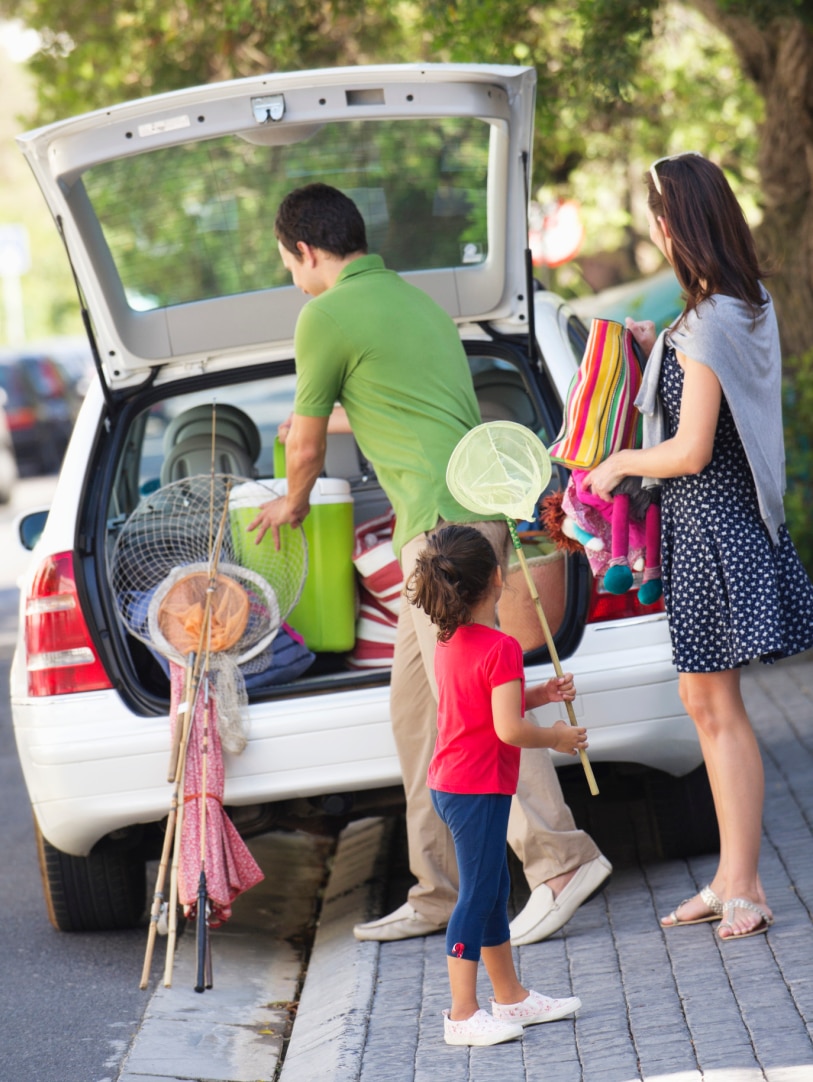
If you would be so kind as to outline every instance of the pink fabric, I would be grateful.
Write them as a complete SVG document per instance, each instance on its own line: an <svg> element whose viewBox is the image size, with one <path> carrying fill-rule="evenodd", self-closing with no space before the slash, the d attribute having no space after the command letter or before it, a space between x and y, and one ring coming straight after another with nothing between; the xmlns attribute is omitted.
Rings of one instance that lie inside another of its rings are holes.
<svg viewBox="0 0 813 1082"><path fill-rule="evenodd" d="M598 551L585 549L592 572L598 577L603 576L610 565L612 557L612 521L613 501L606 501L583 487L583 479L588 471L574 469L563 495L562 506L564 512L586 531L603 542L604 548ZM628 555L630 566L644 560L646 549L645 524L630 517Z"/></svg>
<svg viewBox="0 0 813 1082"><path fill-rule="evenodd" d="M242 893L259 883L264 876L245 843L223 809L224 771L221 743L217 728L217 714L214 690L210 689L208 707L208 727L206 723L207 710L204 678L197 698L184 771L184 800L178 882L179 900L188 916L196 909L201 866L201 829L204 729L208 728L206 759L205 868L207 893L211 906L210 927L216 927L231 916L231 903ZM183 700L185 676L184 667L171 662L171 716L173 728L177 721L177 707Z"/></svg>

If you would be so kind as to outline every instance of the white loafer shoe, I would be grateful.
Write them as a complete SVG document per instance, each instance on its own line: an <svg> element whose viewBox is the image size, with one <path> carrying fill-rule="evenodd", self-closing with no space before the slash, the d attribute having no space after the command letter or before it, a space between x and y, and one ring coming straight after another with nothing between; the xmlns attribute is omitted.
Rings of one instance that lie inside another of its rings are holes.
<svg viewBox="0 0 813 1082"><path fill-rule="evenodd" d="M444 930L445 924L436 924L424 919L409 903L406 903L390 914L376 920L355 925L353 931L356 938L363 941L393 941L432 934Z"/></svg>
<svg viewBox="0 0 813 1082"><path fill-rule="evenodd" d="M510 924L511 944L515 946L525 945L543 940L558 931L573 915L580 906L589 900L603 888L612 871L612 865L602 854L578 868L574 876L555 898L551 890L546 884L542 884L533 890L527 904Z"/></svg>

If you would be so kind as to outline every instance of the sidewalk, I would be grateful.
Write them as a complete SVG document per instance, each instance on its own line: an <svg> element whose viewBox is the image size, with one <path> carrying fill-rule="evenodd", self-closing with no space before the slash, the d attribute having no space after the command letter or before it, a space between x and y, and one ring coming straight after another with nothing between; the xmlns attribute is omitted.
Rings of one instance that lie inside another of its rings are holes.
<svg viewBox="0 0 813 1082"><path fill-rule="evenodd" d="M278 1082L483 1082L497 1073L504 1082L792 1082L813 1081L813 654L771 667L751 665L744 674L745 697L760 740L766 769L766 798L761 871L776 923L768 934L737 943L719 941L711 924L662 931L657 918L705 884L714 872L715 857L617 867L605 892L575 915L562 932L544 942L517 949L519 975L526 985L551 995L579 994L583 1005L576 1019L529 1028L521 1041L486 1049L454 1048L443 1043L441 1011L448 1001L444 940L441 935L386 944L356 942L352 924L383 911L391 824L371 819L347 828L342 837L327 891L294 1029ZM485 981L480 1002L488 1003Z"/></svg>

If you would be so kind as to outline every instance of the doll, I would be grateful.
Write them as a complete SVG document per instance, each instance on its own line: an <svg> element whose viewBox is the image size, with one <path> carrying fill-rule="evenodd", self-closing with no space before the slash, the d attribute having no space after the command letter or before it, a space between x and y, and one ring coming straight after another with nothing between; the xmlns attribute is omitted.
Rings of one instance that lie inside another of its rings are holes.
<svg viewBox="0 0 813 1082"><path fill-rule="evenodd" d="M547 497L542 504L542 519L549 534L559 547L572 551L584 550L594 575L603 581L604 589L613 594L623 594L633 585L633 572L643 572L643 581L638 592L638 598L642 605L652 605L660 599L662 592L660 569L660 511L657 489L644 489L639 479L628 479L616 491L611 502L605 501L593 493L583 488L582 481L588 470L573 469L566 490Z"/></svg>

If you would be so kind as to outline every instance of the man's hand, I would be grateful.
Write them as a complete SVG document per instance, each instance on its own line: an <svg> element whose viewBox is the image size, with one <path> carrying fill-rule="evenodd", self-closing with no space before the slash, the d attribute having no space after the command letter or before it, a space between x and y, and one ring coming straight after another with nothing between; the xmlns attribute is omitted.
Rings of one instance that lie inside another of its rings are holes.
<svg viewBox="0 0 813 1082"><path fill-rule="evenodd" d="M282 496L262 504L258 514L247 528L249 532L258 531L254 544L260 544L268 530L272 531L276 551L280 550L280 535L279 530L282 525L288 524L293 528L297 528L301 525L309 510L309 504L302 508L291 507L288 496Z"/></svg>

